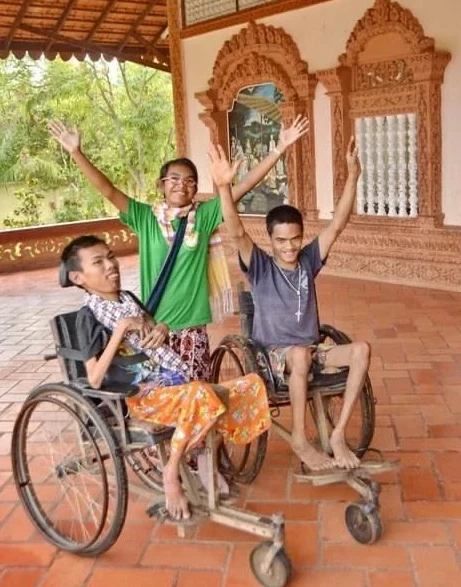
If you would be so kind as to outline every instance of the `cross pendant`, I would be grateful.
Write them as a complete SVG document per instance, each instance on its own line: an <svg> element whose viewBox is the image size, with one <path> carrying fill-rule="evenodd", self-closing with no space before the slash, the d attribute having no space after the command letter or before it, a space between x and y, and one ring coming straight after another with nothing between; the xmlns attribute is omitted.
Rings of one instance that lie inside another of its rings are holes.
<svg viewBox="0 0 461 587"><path fill-rule="evenodd" d="M301 317L301 312L299 309L295 314L297 318L298 323L299 322Z"/></svg>

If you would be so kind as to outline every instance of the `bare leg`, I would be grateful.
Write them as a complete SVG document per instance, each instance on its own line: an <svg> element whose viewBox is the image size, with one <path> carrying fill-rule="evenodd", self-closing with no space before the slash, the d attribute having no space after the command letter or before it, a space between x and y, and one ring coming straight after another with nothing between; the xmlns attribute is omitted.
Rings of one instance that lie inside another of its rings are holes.
<svg viewBox="0 0 461 587"><path fill-rule="evenodd" d="M336 366L349 365L349 372L343 399L343 405L338 422L331 435L330 442L334 455L337 466L342 468L351 469L359 466L360 461L357 457L349 448L346 443L345 436L345 430L351 416L354 407L364 384L369 365L370 355L370 349L368 344L359 342L341 346L335 347L327 353L325 366ZM344 357L342 365L338 365L338 361L341 362L341 356L346 352L350 357Z"/></svg>
<svg viewBox="0 0 461 587"><path fill-rule="evenodd" d="M287 352L287 369L290 374L289 387L292 411L292 436L291 445L295 453L308 468L312 470L320 470L334 467L334 461L327 455L318 451L307 441L305 429L305 414L306 408L308 375L311 363L311 350L300 347L294 347Z"/></svg>
<svg viewBox="0 0 461 587"><path fill-rule="evenodd" d="M187 499L181 486L179 471L179 464L183 453L180 451L172 451L163 472L163 479L166 502L166 506L170 516L176 520L186 519L190 518L190 513Z"/></svg>

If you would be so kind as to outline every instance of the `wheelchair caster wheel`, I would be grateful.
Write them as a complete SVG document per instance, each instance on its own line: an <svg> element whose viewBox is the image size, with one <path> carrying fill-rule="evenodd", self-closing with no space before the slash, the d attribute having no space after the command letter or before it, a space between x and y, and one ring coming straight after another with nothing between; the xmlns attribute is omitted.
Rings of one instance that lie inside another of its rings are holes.
<svg viewBox="0 0 461 587"><path fill-rule="evenodd" d="M292 568L291 563L284 549L280 549L276 554L268 570L265 570L265 566L266 558L272 545L272 542L263 542L254 548L250 555L250 563L251 569L256 579L265 587L285 587L291 578Z"/></svg>
<svg viewBox="0 0 461 587"><path fill-rule="evenodd" d="M373 544L382 536L382 523L379 511L372 503L361 500L346 507L345 516L346 525L349 531L355 540L362 544Z"/></svg>

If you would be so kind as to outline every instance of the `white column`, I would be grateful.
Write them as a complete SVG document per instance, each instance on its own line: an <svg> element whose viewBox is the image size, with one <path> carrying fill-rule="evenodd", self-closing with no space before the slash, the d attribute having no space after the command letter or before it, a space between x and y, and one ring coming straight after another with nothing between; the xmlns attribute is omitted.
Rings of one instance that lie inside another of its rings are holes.
<svg viewBox="0 0 461 587"><path fill-rule="evenodd" d="M375 116L376 126L376 149L377 171L377 180L376 182L378 205L377 215L386 215L385 206L385 157L384 140L385 136L384 131L384 126L385 116Z"/></svg>
<svg viewBox="0 0 461 587"><path fill-rule="evenodd" d="M407 168L406 155L407 151L406 146L406 128L407 114L397 114L398 128L397 134L398 142L398 195L399 193L398 204L399 210L398 217L407 217L406 205L407 201L406 191L407 187Z"/></svg>
<svg viewBox="0 0 461 587"><path fill-rule="evenodd" d="M387 122L388 160L388 207L388 216L396 216L397 214L396 206L397 202L397 143L397 117L394 115L389 115L385 117Z"/></svg>
<svg viewBox="0 0 461 587"><path fill-rule="evenodd" d="M355 121L355 135L358 149L358 153L362 168L362 172L359 178L357 186L357 214L364 214L365 208L365 185L366 163L367 159L366 152L366 147L365 124L363 118L357 118Z"/></svg>
<svg viewBox="0 0 461 587"><path fill-rule="evenodd" d="M417 141L416 114L412 113L408 115L409 130L408 128L408 159L409 181L408 179L409 190L410 217L417 217L418 213L418 190L417 171L418 173L417 164Z"/></svg>
<svg viewBox="0 0 461 587"><path fill-rule="evenodd" d="M374 117L367 117L364 119L366 128L365 136L366 138L366 191L367 213L369 215L375 215L374 206L375 176L374 149Z"/></svg>

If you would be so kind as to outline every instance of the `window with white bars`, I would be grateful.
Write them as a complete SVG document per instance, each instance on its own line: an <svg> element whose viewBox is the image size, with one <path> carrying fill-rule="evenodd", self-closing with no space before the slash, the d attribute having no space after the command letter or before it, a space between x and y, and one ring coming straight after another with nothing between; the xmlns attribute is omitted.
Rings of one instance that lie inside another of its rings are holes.
<svg viewBox="0 0 461 587"><path fill-rule="evenodd" d="M275 0L183 0L184 25L187 26L210 20L231 14L253 7L271 3Z"/></svg>
<svg viewBox="0 0 461 587"><path fill-rule="evenodd" d="M418 174L417 151L417 118L415 113L365 117L355 119L355 131L362 168L362 172L357 189L357 214L366 215L413 218L418 217Z"/></svg>

